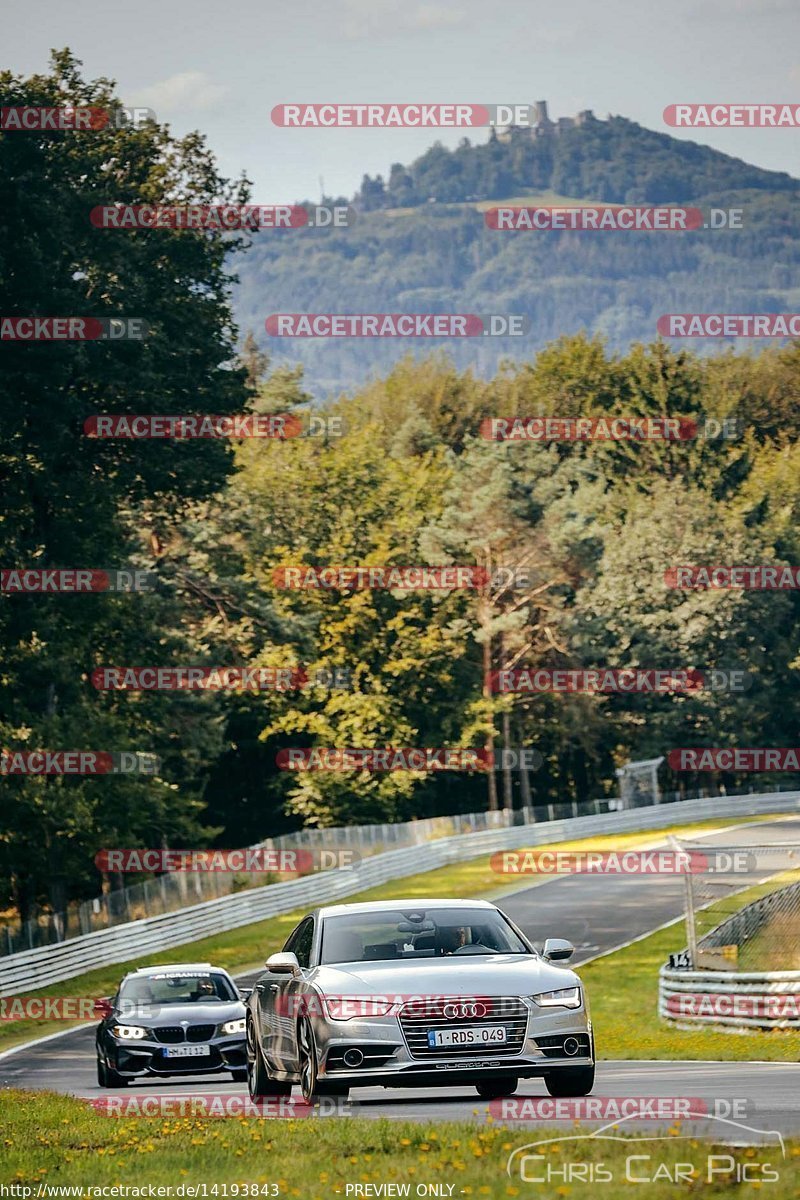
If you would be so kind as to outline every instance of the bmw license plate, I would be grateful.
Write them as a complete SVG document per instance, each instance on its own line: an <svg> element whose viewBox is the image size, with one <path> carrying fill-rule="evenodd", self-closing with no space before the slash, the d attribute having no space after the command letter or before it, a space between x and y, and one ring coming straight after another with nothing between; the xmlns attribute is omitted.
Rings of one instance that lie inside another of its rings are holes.
<svg viewBox="0 0 800 1200"><path fill-rule="evenodd" d="M163 1051L165 1057L171 1058L202 1057L209 1055L211 1048L207 1045L191 1044L193 1045L182 1045L169 1047L165 1047Z"/></svg>
<svg viewBox="0 0 800 1200"><path fill-rule="evenodd" d="M439 1029L427 1032L428 1048L459 1046L488 1045L506 1042L506 1028L502 1026L474 1026L451 1029Z"/></svg>

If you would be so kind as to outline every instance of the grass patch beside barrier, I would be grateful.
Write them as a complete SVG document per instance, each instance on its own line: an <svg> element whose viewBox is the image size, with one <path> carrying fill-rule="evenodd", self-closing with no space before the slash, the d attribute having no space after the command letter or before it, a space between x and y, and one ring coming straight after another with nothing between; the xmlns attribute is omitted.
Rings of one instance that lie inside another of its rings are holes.
<svg viewBox="0 0 800 1200"><path fill-rule="evenodd" d="M596 1036L598 1059L726 1060L745 1061L753 1060L798 1062L800 1058L800 1040L797 1029L723 1032L709 1028L678 1029L658 1017L658 973L671 953L681 950L686 944L683 921L679 921L631 945L577 969L588 990ZM781 884L779 877L736 894L738 908L757 899ZM730 913L730 896L704 909L703 916L711 927L715 910L721 919Z"/></svg>
<svg viewBox="0 0 800 1200"><path fill-rule="evenodd" d="M98 997L112 994L125 973L140 966L187 961L210 961L234 973L259 969L270 953L280 949L305 910L294 911L157 953L94 970L35 991L35 997ZM518 877L507 889L499 887L500 876L490 867L491 855L484 854L479 857L415 875L404 877L345 898L351 902L409 897L457 897L467 899L493 893L502 906L502 892L537 884L537 876ZM535 849L584 850L629 849L662 841L670 832L685 836L711 829L770 819L770 813L755 817L715 819L660 829L552 843ZM63 1020L27 1019L0 1021L0 1051L37 1037L55 1033L68 1026ZM773 820L788 814L773 814ZM604 1052L603 1057L618 1057ZM553 877L543 876L541 882Z"/></svg>
<svg viewBox="0 0 800 1200"><path fill-rule="evenodd" d="M58 1194L58 1187L114 1186L171 1188L172 1197L270 1196L306 1200L346 1200L348 1184L409 1185L409 1197L417 1196L419 1185L438 1185L432 1196L503 1198L530 1195L531 1183L505 1173L509 1153L536 1140L559 1137L559 1131L540 1127L508 1128L480 1118L472 1122L415 1122L350 1118L267 1119L111 1118L95 1113L86 1102L50 1092L0 1092L0 1124L3 1140L0 1182L31 1190L14 1192L21 1200ZM647 1184L647 1198L671 1200L678 1192L703 1191L730 1195L749 1185L737 1183L745 1165L756 1180L767 1162L779 1177L767 1186L773 1200L796 1196L800 1141L787 1139L785 1160L778 1145L733 1148L667 1136L640 1144L633 1133L620 1142L589 1138L543 1147L556 1177L538 1196L593 1195L601 1189L564 1186L557 1172L572 1162L602 1164L614 1181L601 1183L602 1196L630 1197L632 1183L625 1180L628 1155L649 1155L633 1164L639 1180L661 1171L661 1179ZM708 1183L709 1154L731 1155L735 1165L728 1175L718 1174ZM678 1162L695 1166L697 1182L678 1185L662 1173L673 1176ZM405 1195L396 1189L361 1193L365 1195ZM575 1125L560 1130L561 1137L576 1135Z"/></svg>

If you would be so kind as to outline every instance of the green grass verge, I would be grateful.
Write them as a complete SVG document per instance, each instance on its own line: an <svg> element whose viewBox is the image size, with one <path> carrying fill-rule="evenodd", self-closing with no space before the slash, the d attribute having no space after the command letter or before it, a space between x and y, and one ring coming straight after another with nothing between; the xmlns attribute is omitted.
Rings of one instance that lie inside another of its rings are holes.
<svg viewBox="0 0 800 1200"><path fill-rule="evenodd" d="M800 1061L800 1040L796 1029L738 1032L724 1032L706 1028L678 1029L658 1018L658 973L670 954L685 947L684 922L679 921L625 948L578 969L589 994L597 1041L598 1059L731 1060ZM737 894L737 908L774 889L778 881L769 881ZM703 911L704 925L708 929L716 923L713 918L716 911L720 920L731 912L731 899L727 898Z"/></svg>
<svg viewBox="0 0 800 1200"><path fill-rule="evenodd" d="M139 966L184 961L209 960L235 973L259 968L269 954L281 948L292 929L304 914L304 909L291 912L165 951L95 970L35 991L36 997L59 996L97 997L112 994L123 974ZM502 892L516 889L527 880L519 878L507 888L499 887L499 875L491 868L489 854L480 857L397 880L346 898L349 902L410 897L449 897L471 898L491 894L502 902ZM685 835L730 824L717 819L637 833L614 835L555 843L559 849L623 849L654 843L673 833ZM0 1022L0 1049L8 1049L19 1043L65 1029L64 1021L26 1019ZM615 1053L616 1038L610 1038L600 1048L603 1057L637 1057L633 1055ZM678 948L671 933L669 946L658 965L665 961L668 952ZM736 818L736 824L767 819L762 816L755 818ZM611 996L623 983L614 979ZM527 882L530 886L536 885L536 876L529 876ZM648 1011L649 1022L655 1009Z"/></svg>
<svg viewBox="0 0 800 1200"><path fill-rule="evenodd" d="M660 1200L697 1193L731 1195L752 1188L735 1182L746 1162L751 1172L769 1162L780 1178L766 1185L773 1200L796 1196L800 1142L787 1140L784 1160L779 1147L723 1148L673 1137L637 1145L636 1140L560 1142L544 1148L554 1181L544 1185L509 1178L505 1168L510 1151L559 1133L536 1126L512 1129L483 1120L455 1123L402 1122L357 1118L309 1118L304 1120L111 1118L95 1113L87 1103L55 1093L10 1091L0 1094L0 1123L3 1151L0 1160L0 1183L28 1186L35 1198L39 1187L172 1186L172 1197L181 1195L176 1188L206 1185L207 1197L223 1196L222 1185L261 1185L258 1194L309 1200L346 1200L348 1184L407 1185L413 1198L419 1185L445 1185L439 1194L455 1199L535 1195L545 1200L566 1196L630 1196L633 1184L624 1180L628 1155L650 1154L649 1163L636 1162L633 1174L675 1173L676 1162L694 1164L697 1182L678 1185L662 1177L640 1194ZM604 1165L614 1182L563 1185L555 1172L576 1161ZM709 1153L731 1154L735 1170L707 1182ZM575 1135L572 1125L560 1134Z"/></svg>

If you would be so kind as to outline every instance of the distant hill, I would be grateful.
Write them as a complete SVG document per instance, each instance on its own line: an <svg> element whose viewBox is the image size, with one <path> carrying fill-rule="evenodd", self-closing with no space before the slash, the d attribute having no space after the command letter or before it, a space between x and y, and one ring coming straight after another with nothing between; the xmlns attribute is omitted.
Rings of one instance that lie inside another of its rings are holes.
<svg viewBox="0 0 800 1200"><path fill-rule="evenodd" d="M239 261L235 309L242 330L252 329L275 363L304 363L310 388L320 395L351 387L385 370L410 350L421 354L443 345L459 366L473 365L480 374L492 373L502 357L527 358L552 338L583 329L603 334L614 349L654 338L657 316L670 311L792 311L800 307L799 262L800 181L787 174L763 170L704 146L652 131L618 116L602 121L583 113L578 123L564 121L534 130L506 130L477 146L466 139L452 152L437 143L411 165L393 164L386 179L365 177L353 201L360 218L351 230L262 231ZM499 232L485 228L482 210L492 203L553 204L568 198L585 203L679 204L744 210L743 229L675 232ZM266 336L263 319L271 312L517 312L531 317L531 330L522 338L442 339L279 339ZM721 344L693 341L696 350Z"/></svg>

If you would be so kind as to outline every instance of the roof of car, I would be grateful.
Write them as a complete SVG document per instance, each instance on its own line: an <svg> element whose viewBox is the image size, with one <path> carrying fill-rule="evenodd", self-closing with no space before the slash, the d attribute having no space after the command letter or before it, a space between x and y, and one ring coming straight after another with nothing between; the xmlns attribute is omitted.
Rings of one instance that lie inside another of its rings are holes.
<svg viewBox="0 0 800 1200"><path fill-rule="evenodd" d="M387 910L392 911L404 910L419 911L431 908L446 909L471 909L481 908L493 910L496 906L485 900L465 900L411 897L392 900L332 905L323 907L318 910L319 916L326 917L337 915L347 915Z"/></svg>

